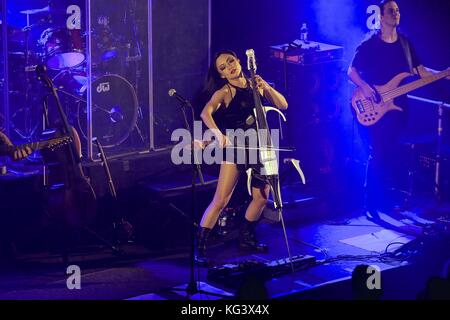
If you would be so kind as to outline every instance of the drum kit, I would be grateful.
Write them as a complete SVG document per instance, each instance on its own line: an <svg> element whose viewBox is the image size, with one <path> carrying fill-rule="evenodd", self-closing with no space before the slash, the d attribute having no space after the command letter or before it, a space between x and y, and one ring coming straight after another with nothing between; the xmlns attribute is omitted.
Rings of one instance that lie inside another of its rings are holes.
<svg viewBox="0 0 450 320"><path fill-rule="evenodd" d="M87 52L88 33L77 29L69 30L66 25L58 25L54 16L65 13L54 10L49 6L42 8L19 11L26 16L27 25L21 29L8 26L8 43L10 111L10 127L22 140L33 140L42 128L42 89L35 76L33 66L41 64L46 66L49 75L58 89L70 122L78 129L86 141L87 137L88 119L87 112L88 62L90 62L92 102L91 106L92 136L97 137L105 148L120 146L136 128L139 111L139 104L137 96L137 84L131 84L127 79L126 65L128 64L131 44L134 40L113 31L108 16L102 15L93 20L90 33L91 41L91 54L89 59ZM29 21L38 21L32 25Z"/></svg>

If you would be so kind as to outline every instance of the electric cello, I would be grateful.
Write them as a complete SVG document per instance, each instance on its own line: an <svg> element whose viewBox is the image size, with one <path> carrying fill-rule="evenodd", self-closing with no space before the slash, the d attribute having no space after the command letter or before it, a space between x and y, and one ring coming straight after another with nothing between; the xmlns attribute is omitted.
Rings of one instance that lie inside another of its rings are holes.
<svg viewBox="0 0 450 320"><path fill-rule="evenodd" d="M253 93L253 97L255 105L254 112L257 129L258 150L260 165L261 165L259 174L264 176L269 185L275 208L278 212L282 225L284 236L292 270L294 273L294 267L292 261L292 256L289 244L282 212L283 205L280 185L278 160L276 150L271 137L270 129L267 122L266 111L272 110L280 113L285 121L286 120L284 116L279 110L272 107L264 107L261 101L261 97L257 87L256 76L256 63L255 54L253 49L249 49L246 51L247 59L247 66L251 76L250 80ZM251 178L253 169L247 169L248 181L247 185L250 191ZM292 162L304 181L303 174L299 168Z"/></svg>

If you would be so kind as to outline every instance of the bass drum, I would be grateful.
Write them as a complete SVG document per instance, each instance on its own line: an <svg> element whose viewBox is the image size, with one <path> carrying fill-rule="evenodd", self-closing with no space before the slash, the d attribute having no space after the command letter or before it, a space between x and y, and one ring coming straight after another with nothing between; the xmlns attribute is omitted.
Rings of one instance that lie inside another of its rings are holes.
<svg viewBox="0 0 450 320"><path fill-rule="evenodd" d="M136 126L138 111L138 100L134 89L131 83L121 76L112 74L101 76L91 83L92 99L92 137L97 138L104 148L112 148L120 145L125 141ZM79 101L77 110L78 118L78 124L82 135L87 141L87 121L88 115L86 103ZM87 93L86 86L80 90L83 95L83 99L87 101Z"/></svg>

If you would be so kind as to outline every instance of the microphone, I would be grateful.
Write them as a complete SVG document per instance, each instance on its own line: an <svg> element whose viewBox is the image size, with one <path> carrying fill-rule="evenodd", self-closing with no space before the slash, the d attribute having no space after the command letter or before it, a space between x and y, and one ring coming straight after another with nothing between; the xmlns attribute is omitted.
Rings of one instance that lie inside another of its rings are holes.
<svg viewBox="0 0 450 320"><path fill-rule="evenodd" d="M169 90L168 93L169 96L174 97L179 101L182 103L190 105L189 101L177 93L175 89L173 89L173 88Z"/></svg>

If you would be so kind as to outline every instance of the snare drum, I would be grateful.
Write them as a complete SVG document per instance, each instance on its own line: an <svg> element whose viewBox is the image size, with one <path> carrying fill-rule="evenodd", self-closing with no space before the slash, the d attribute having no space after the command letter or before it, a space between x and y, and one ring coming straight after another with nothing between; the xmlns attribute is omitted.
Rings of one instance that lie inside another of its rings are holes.
<svg viewBox="0 0 450 320"><path fill-rule="evenodd" d="M84 48L82 36L80 30L69 30L66 28L49 28L43 31L38 42L43 49L47 67L51 69L58 70L75 67L80 65L85 61Z"/></svg>

